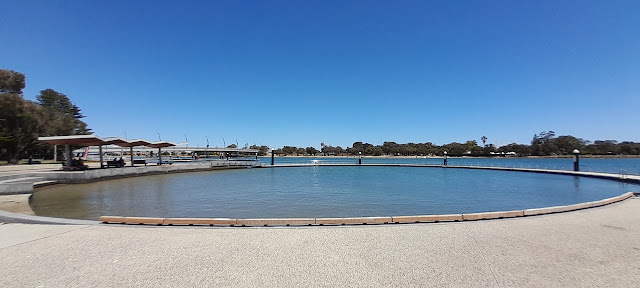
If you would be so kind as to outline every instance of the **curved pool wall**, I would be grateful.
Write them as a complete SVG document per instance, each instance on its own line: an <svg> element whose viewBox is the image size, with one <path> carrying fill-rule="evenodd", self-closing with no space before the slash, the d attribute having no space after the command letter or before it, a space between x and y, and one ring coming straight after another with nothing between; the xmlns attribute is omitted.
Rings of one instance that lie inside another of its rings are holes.
<svg viewBox="0 0 640 288"><path fill-rule="evenodd" d="M452 166L498 167L505 168L540 169L553 170L573 170L573 162L572 158L532 158L510 157L448 157L448 164ZM640 158L594 158L580 157L580 171L610 173L617 174L640 175ZM438 166L443 164L443 158L399 157L362 157L362 164L401 164ZM309 164L313 163L324 164L357 164L358 158L351 157L275 157L275 164ZM271 163L271 157L259 157L260 163L267 164Z"/></svg>
<svg viewBox="0 0 640 288"><path fill-rule="evenodd" d="M563 206L595 201L616 196L632 190L638 190L638 186L617 182L582 177L482 170L404 167L389 168L379 167L352 167L312 167L277 169L259 169L193 173L155 176L64 186L81 189L74 191L59 191L60 187L34 194L32 206L38 215L85 219L95 219L103 215L147 216L164 218L205 217L222 217L230 219L247 218L271 218L292 217L303 218L352 217L388 215L463 214L491 211L525 210L554 206ZM435 186L454 193L441 194L425 194L424 187ZM359 193L345 193L340 187L359 188ZM182 193L179 191L196 191L207 186L206 193ZM97 190L87 193L82 186L94 185ZM262 191L242 194L241 187ZM611 174L598 174L591 177L616 178ZM363 174L361 169L373 169L375 173ZM403 171L392 175L394 180L388 180L390 171ZM337 176L348 182L329 181ZM290 187L306 187L298 191L291 191ZM136 179L145 179L144 183L131 183ZM259 185L272 185L266 191ZM180 211L172 210L172 205L181 207ZM439 202L432 199L442 196L444 200ZM59 214L62 206L68 209ZM575 174L571 170L560 173ZM487 193L487 191L497 191L502 193ZM57 213L47 213L47 208ZM543 197L553 196L552 201ZM256 178L247 176L261 174ZM467 181L460 181L462 175Z"/></svg>
<svg viewBox="0 0 640 288"><path fill-rule="evenodd" d="M375 217L326 218L282 218L242 219L220 218L163 218L141 217L101 216L98 220L103 223L132 224L177 225L242 226L290 226L303 225L307 226L316 225L378 224L421 223L430 222L473 221L478 220L510 218L542 215L566 212L603 206L622 201L634 196L634 193L630 192L621 195L597 201L588 202L564 206L545 207L545 208L509 211L502 211L478 213L440 215L422 215Z"/></svg>

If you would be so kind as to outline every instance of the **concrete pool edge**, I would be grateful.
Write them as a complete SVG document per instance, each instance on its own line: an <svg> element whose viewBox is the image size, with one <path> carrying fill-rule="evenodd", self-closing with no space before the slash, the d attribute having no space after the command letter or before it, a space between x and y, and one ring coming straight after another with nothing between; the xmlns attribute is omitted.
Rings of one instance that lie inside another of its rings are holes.
<svg viewBox="0 0 640 288"><path fill-rule="evenodd" d="M635 192L628 192L621 195L596 201L587 202L570 205L549 207L521 210L458 214L438 215L385 216L381 217L359 217L337 218L266 218L244 219L222 218L163 218L141 217L101 216L98 221L107 224L141 224L164 225L206 225L213 226L217 225L245 227L250 226L312 226L366 224L388 224L411 223L446 222L473 221L477 220L510 218L541 215L559 213L598 207L620 202L635 196Z"/></svg>
<svg viewBox="0 0 640 288"><path fill-rule="evenodd" d="M49 217L9 212L0 210L0 221L12 223L41 224L82 225L96 225L104 223L166 225L164 226L183 225L234 226L238 227L253 226L313 226L336 225L371 224L427 223L432 222L454 222L523 217L560 213L604 206L626 200L632 197L640 196L640 193L628 192L621 195L596 201L587 202L563 206L557 206L522 210L440 215L419 215L371 217L323 218L266 218L244 219L222 218L166 218L142 217L101 216L98 221Z"/></svg>
<svg viewBox="0 0 640 288"><path fill-rule="evenodd" d="M398 216L369 217L327 218L268 218L244 219L222 218L163 218L141 217L101 216L98 221L38 216L4 211L0 209L0 221L19 223L60 224L94 225L102 223L144 224L165 225L200 225L259 226L326 225L372 224L407 223L467 221L531 216L565 212L602 206L621 201L640 194L640 193L628 192L621 195L601 200L564 206L558 206L521 210L442 215L420 215ZM270 166L257 166L257 168L302 167L327 166L377 166L448 168L495 170L554 174L597 178L623 182L640 183L640 176L594 172L585 172L561 170L472 166L415 165L411 164L282 164ZM200 168L189 171L180 172L201 172ZM96 181L107 180L112 177L105 177Z"/></svg>

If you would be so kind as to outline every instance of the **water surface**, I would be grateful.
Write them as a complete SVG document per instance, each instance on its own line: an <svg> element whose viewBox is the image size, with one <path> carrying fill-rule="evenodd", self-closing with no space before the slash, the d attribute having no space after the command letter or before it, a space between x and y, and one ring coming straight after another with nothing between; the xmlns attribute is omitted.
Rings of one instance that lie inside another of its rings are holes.
<svg viewBox="0 0 640 288"><path fill-rule="evenodd" d="M87 184L64 185L34 193L30 204L37 215L85 219L95 219L103 215L166 217L218 217L241 218L394 216L403 215L462 213L524 209L572 204L603 199L631 191L640 191L639 186L608 180L559 175L490 170L401 167L320 167L280 168L261 168L158 175L105 181Z"/></svg>

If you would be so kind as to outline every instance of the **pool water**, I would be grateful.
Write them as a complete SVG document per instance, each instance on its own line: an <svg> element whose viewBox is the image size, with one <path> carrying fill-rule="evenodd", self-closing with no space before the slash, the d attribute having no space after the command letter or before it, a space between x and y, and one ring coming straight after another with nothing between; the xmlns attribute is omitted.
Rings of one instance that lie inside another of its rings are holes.
<svg viewBox="0 0 640 288"><path fill-rule="evenodd" d="M83 219L95 219L103 215L161 217L217 217L240 218L326 217L389 216L463 213L525 209L574 204L612 197L631 191L640 191L640 186L616 181L572 176L522 172L467 169L449 169L433 167L374 167L360 166L334 167L311 167L242 169L148 176L104 181L86 184L61 185L34 193L30 204L37 215Z"/></svg>

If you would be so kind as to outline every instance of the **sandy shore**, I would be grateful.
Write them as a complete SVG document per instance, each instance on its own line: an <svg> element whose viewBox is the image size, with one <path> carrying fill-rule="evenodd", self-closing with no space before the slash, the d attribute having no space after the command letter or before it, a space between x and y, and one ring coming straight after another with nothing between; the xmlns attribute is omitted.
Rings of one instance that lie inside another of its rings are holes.
<svg viewBox="0 0 640 288"><path fill-rule="evenodd" d="M35 215L34 211L31 208L29 204L29 199L32 194L15 194L13 195L0 195L0 210L2 210L10 212L26 214L31 215Z"/></svg>

